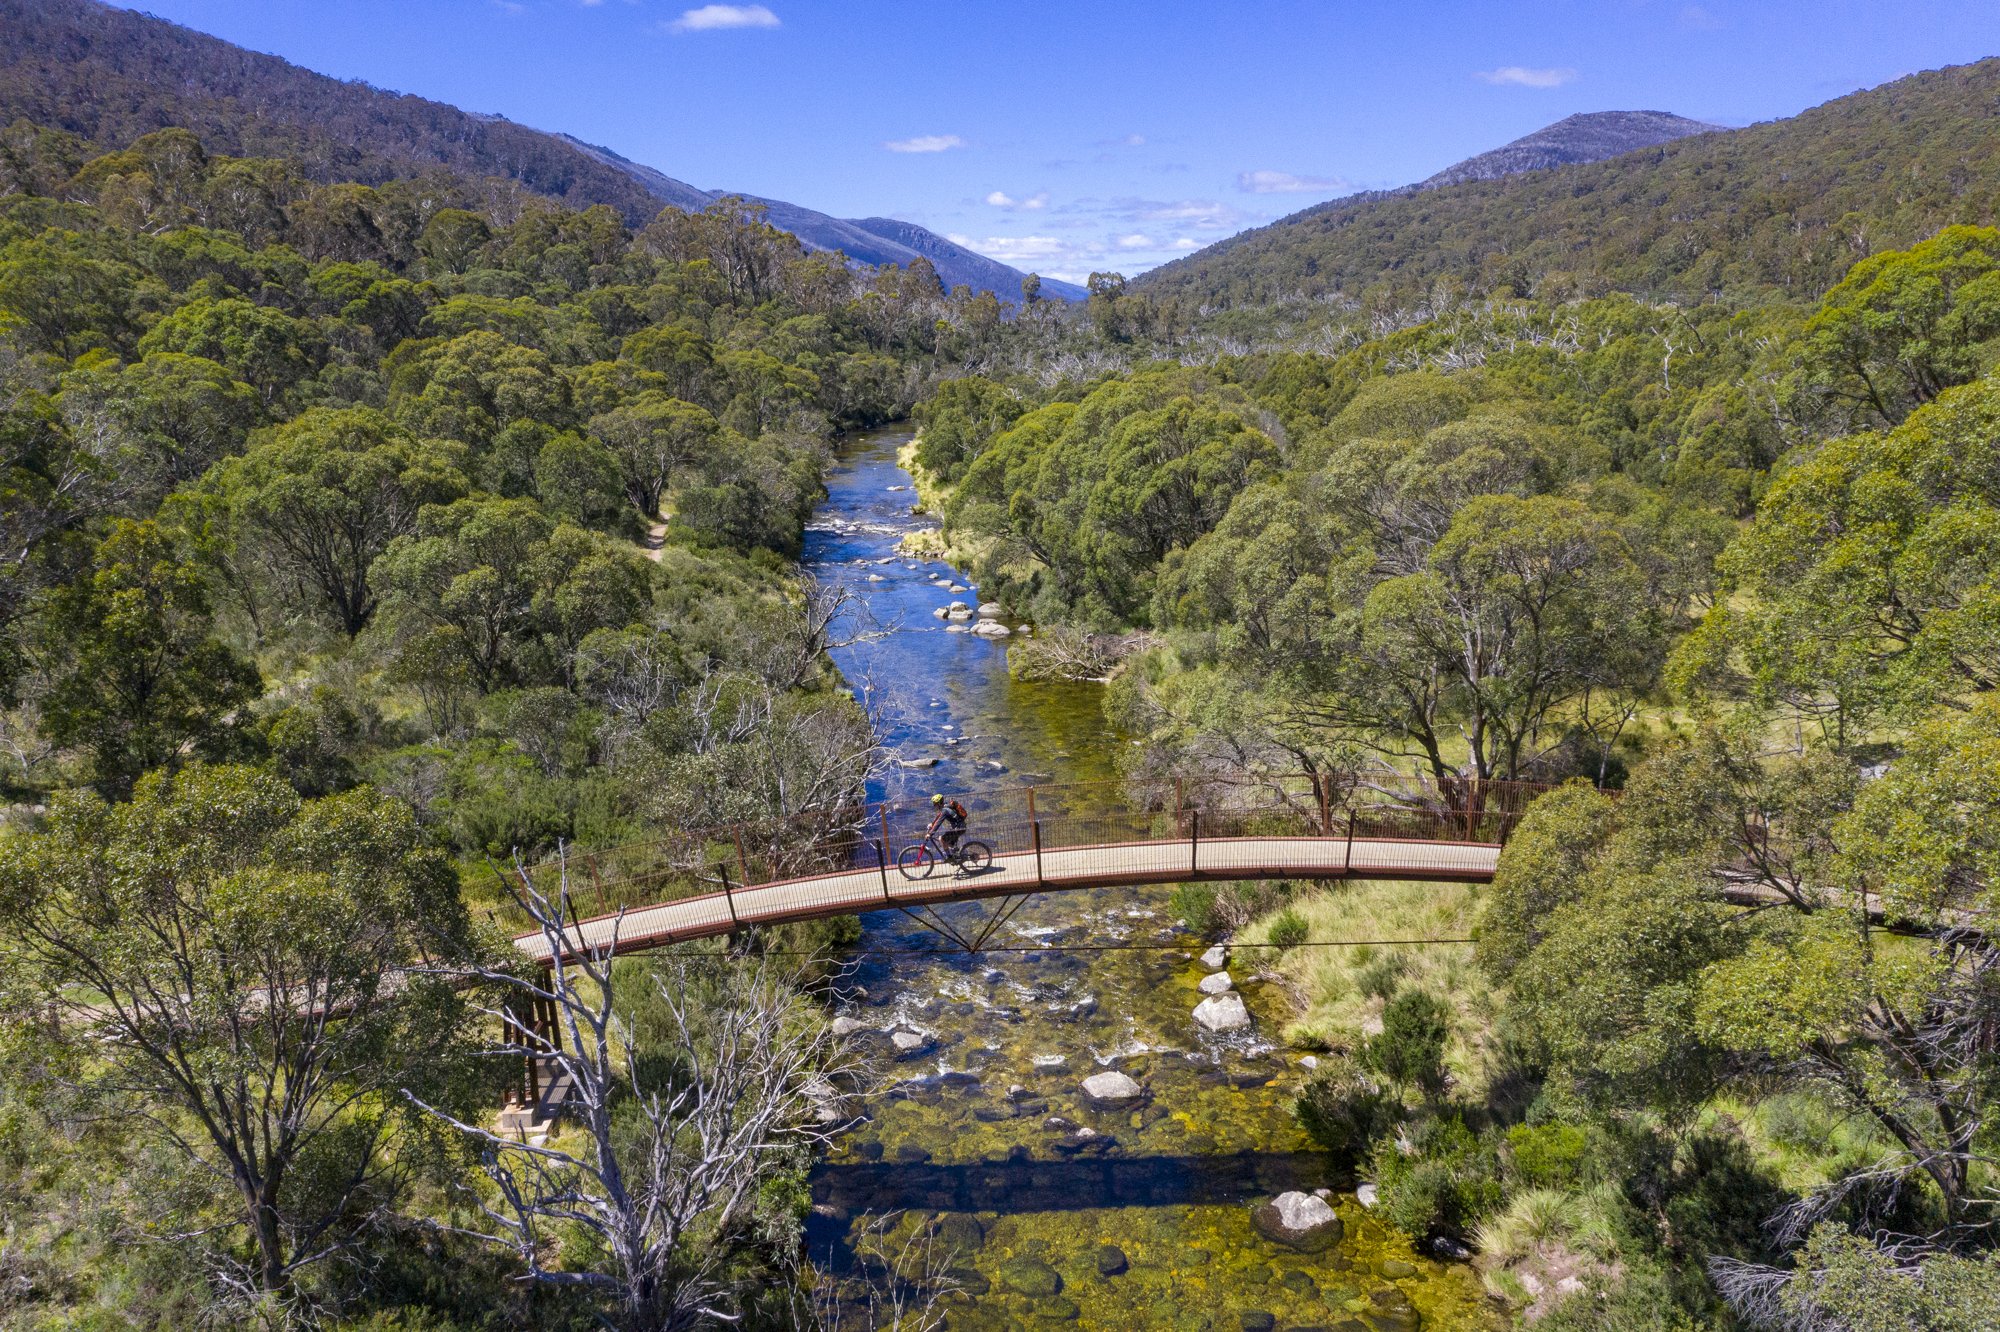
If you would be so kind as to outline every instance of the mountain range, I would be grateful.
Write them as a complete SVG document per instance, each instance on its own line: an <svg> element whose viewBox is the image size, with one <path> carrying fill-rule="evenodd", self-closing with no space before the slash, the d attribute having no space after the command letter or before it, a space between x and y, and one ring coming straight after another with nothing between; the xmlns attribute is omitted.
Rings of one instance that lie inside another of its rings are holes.
<svg viewBox="0 0 2000 1332"><path fill-rule="evenodd" d="M1490 180L1524 172L1598 161L1693 135L1715 131L1723 127L1659 111L1610 111L1575 114L1499 147L1452 165L1417 184L1413 189L1431 189L1473 180Z"/></svg>
<svg viewBox="0 0 2000 1332"><path fill-rule="evenodd" d="M1909 76L1827 102L1795 116L1728 131L1652 111L1576 117L1439 173L1418 187L1333 200L1243 233L1144 274L1134 288L1203 305L1241 305L1332 294L1409 301L1445 279L1471 290L1544 290L1569 295L1622 289L1652 298L1687 300L1824 290L1859 259L1880 249L1905 247L1945 226L2000 221L2000 57Z"/></svg>
<svg viewBox="0 0 2000 1332"><path fill-rule="evenodd" d="M885 218L841 219L795 204L731 190L702 190L601 147L434 101L329 77L157 18L89 0L0 0L0 125L21 119L73 133L102 150L120 149L146 133L173 125L191 129L216 153L293 158L313 180L376 183L442 169L463 176L501 178L574 207L608 204L634 225L644 225L665 205L695 210L729 194L764 204L770 221L815 249L838 250L857 262L907 264L919 256L929 259L947 287L962 284L1018 301L1023 273L908 222ZM1082 288L1045 278L1041 290L1045 298L1081 299Z"/></svg>

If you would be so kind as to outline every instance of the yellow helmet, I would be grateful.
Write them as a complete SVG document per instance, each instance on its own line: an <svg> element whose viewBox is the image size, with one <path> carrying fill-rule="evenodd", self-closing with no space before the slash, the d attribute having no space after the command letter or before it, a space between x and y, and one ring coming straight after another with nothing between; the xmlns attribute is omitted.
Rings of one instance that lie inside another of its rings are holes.
<svg viewBox="0 0 2000 1332"><path fill-rule="evenodd" d="M942 806L945 800L944 794L939 793L935 793L930 797L932 806Z"/></svg>

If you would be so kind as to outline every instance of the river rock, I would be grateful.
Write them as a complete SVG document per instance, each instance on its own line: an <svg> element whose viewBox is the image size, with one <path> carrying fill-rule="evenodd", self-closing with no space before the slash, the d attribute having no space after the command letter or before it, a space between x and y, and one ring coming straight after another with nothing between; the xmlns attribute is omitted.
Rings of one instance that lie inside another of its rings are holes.
<svg viewBox="0 0 2000 1332"><path fill-rule="evenodd" d="M977 608L977 613L983 617L994 618L1003 614L1003 608L998 602L988 602L980 604Z"/></svg>
<svg viewBox="0 0 2000 1332"><path fill-rule="evenodd" d="M1066 1056L1059 1054L1042 1054L1033 1056L1031 1063L1036 1072L1045 1074L1060 1072L1066 1068Z"/></svg>
<svg viewBox="0 0 2000 1332"><path fill-rule="evenodd" d="M1231 991L1204 1000L1193 1009L1193 1016L1198 1025L1211 1032L1223 1032L1241 1029L1250 1025L1251 1019L1241 995Z"/></svg>
<svg viewBox="0 0 2000 1332"><path fill-rule="evenodd" d="M1437 1236L1431 1240L1431 1247L1434 1254L1448 1261L1462 1262L1471 1259L1471 1251L1467 1246L1445 1236Z"/></svg>
<svg viewBox="0 0 2000 1332"><path fill-rule="evenodd" d="M964 593L970 590L967 586L954 583L950 585L949 589L953 594Z"/></svg>
<svg viewBox="0 0 2000 1332"><path fill-rule="evenodd" d="M1301 1057L1298 1061L1299 1067L1309 1072L1315 1070L1319 1067L1320 1060L1316 1055L1308 1054Z"/></svg>
<svg viewBox="0 0 2000 1332"><path fill-rule="evenodd" d="M1371 1183L1363 1183L1356 1190L1357 1201L1365 1208L1372 1208L1377 1205L1379 1197L1377 1187Z"/></svg>
<svg viewBox="0 0 2000 1332"><path fill-rule="evenodd" d="M941 761L937 756L919 758L895 760L896 767L906 769L926 769L936 767Z"/></svg>
<svg viewBox="0 0 2000 1332"><path fill-rule="evenodd" d="M992 638L1011 636L1012 631L1004 625L989 620L980 622L972 631L978 635Z"/></svg>
<svg viewBox="0 0 2000 1332"><path fill-rule="evenodd" d="M831 1034L840 1040L854 1035L872 1030L870 1025L850 1016L843 1015L834 1019L830 1025Z"/></svg>
<svg viewBox="0 0 2000 1332"><path fill-rule="evenodd" d="M940 607L935 609L932 613L934 617L943 620L947 618L948 612L947 608Z"/></svg>
<svg viewBox="0 0 2000 1332"><path fill-rule="evenodd" d="M1276 1326L1275 1316L1266 1310L1243 1310L1239 1315L1239 1325L1243 1332L1271 1332Z"/></svg>
<svg viewBox="0 0 2000 1332"><path fill-rule="evenodd" d="M1100 1246L1096 1258L1097 1268L1100 1274L1107 1277L1123 1274L1128 1270L1129 1261L1125 1252L1116 1245L1106 1244Z"/></svg>
<svg viewBox="0 0 2000 1332"><path fill-rule="evenodd" d="M980 1248L986 1239L983 1226L975 1217L962 1213L948 1213L937 1216L930 1226L930 1235L948 1251L961 1255L968 1254Z"/></svg>
<svg viewBox="0 0 2000 1332"><path fill-rule="evenodd" d="M1227 971L1217 971L1202 979L1198 984L1199 991L1205 995L1217 995L1233 990L1233 980Z"/></svg>
<svg viewBox="0 0 2000 1332"><path fill-rule="evenodd" d="M962 623L947 623L946 628L947 632L962 634L969 632L968 627Z"/></svg>
<svg viewBox="0 0 2000 1332"><path fill-rule="evenodd" d="M1328 1202L1309 1194L1297 1191L1287 1191L1254 1209L1251 1217L1254 1228L1268 1239L1301 1252L1318 1252L1338 1242L1345 1228Z"/></svg>
<svg viewBox="0 0 2000 1332"><path fill-rule="evenodd" d="M1059 1294L1063 1284L1060 1275L1047 1263L1038 1259L1025 1257L1011 1260L1001 1266L999 1273L1001 1284L1011 1291L1033 1298L1046 1298Z"/></svg>
<svg viewBox="0 0 2000 1332"><path fill-rule="evenodd" d="M1104 1071L1085 1078L1081 1085L1084 1094L1095 1106L1110 1107L1127 1105L1144 1098L1144 1088L1131 1077L1121 1072Z"/></svg>
<svg viewBox="0 0 2000 1332"><path fill-rule="evenodd" d="M867 581L874 582L882 582L887 581L883 575L875 573L870 573L867 577Z"/></svg>
<svg viewBox="0 0 2000 1332"><path fill-rule="evenodd" d="M1215 944L1205 951L1199 959L1202 965L1212 971L1221 969L1226 966L1227 955L1226 950L1222 944Z"/></svg>
<svg viewBox="0 0 2000 1332"><path fill-rule="evenodd" d="M897 1058L914 1058L930 1047L932 1041L921 1033L907 1030L898 1030L890 1033L890 1041L897 1053Z"/></svg>
<svg viewBox="0 0 2000 1332"><path fill-rule="evenodd" d="M961 605L948 610L947 617L948 622L963 623L971 620L973 613Z"/></svg>

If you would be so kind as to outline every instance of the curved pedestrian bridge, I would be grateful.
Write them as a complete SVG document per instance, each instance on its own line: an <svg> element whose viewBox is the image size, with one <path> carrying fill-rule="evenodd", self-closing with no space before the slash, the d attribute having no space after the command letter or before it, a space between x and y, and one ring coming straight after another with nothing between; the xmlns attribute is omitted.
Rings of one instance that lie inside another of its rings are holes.
<svg viewBox="0 0 2000 1332"><path fill-rule="evenodd" d="M1003 902L970 936L934 913L943 904L1089 888L1261 879L1389 879L1484 883L1493 878L1501 846L1527 804L1547 787L1523 783L1466 783L1445 792L1418 781L1337 785L1330 779L1156 784L1151 790L1119 784L1006 790L962 796L973 812L969 836L993 846L993 864L978 873L960 873L943 863L928 878L908 879L895 868L899 849L921 839L930 809L920 804L852 806L802 815L780 827L720 829L606 852L579 852L528 870L539 891L550 894L565 882L578 920L562 933L564 957L634 952L766 926L889 909L904 910L966 948L978 948L1001 926L1015 902ZM518 934L515 946L546 965L557 949L552 930Z"/></svg>

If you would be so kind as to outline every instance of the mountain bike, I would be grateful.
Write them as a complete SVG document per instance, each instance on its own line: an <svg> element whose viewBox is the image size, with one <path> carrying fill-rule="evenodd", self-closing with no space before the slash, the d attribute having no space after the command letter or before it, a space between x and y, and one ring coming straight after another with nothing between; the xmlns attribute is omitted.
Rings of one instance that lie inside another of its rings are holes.
<svg viewBox="0 0 2000 1332"><path fill-rule="evenodd" d="M992 865L993 853L988 843L962 838L955 851L947 851L936 833L929 833L919 842L905 847L898 856L897 867L905 877L913 880L928 878L940 862L953 864L959 876L979 873Z"/></svg>

